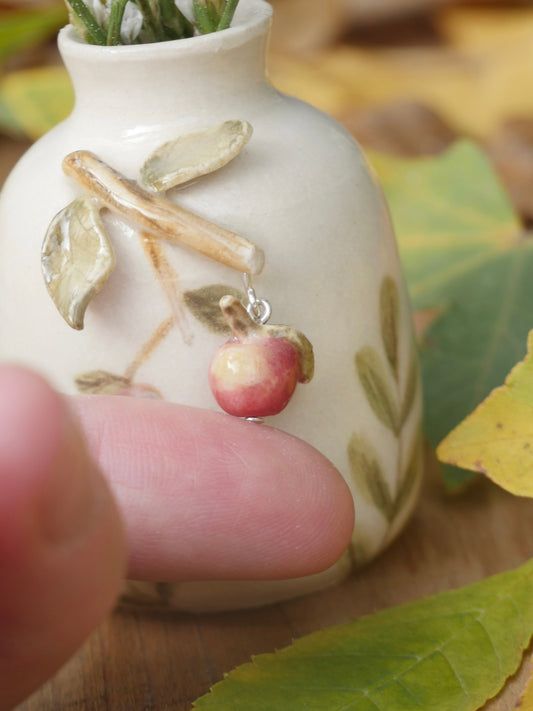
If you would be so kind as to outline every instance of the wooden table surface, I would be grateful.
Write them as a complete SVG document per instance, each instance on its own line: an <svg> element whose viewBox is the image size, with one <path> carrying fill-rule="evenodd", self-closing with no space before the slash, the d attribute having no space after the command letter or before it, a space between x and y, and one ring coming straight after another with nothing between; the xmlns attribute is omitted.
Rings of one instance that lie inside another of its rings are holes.
<svg viewBox="0 0 533 711"><path fill-rule="evenodd" d="M407 529L380 558L338 587L310 596L258 610L209 615L195 615L128 608L119 610L108 618L57 676L17 710L23 711L184 711L190 709L193 700L204 693L234 667L249 660L252 654L273 651L290 643L291 639L381 609L469 583L519 565L533 555L533 501L513 497L482 480L461 496L451 498L443 490L433 458L428 453L425 480L421 500ZM529 671L529 662L525 662L520 672L501 695L485 707L491 711L507 711L513 709ZM25 146L0 138L0 182Z"/></svg>

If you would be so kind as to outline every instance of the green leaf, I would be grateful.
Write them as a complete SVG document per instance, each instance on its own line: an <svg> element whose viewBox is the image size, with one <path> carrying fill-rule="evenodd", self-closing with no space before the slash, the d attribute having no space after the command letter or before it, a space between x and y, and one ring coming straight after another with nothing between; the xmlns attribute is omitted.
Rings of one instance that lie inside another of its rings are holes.
<svg viewBox="0 0 533 711"><path fill-rule="evenodd" d="M525 238L514 210L483 153L473 143L462 141L438 158L407 161L379 156L373 161L382 180L391 209L412 301L417 308L439 309L441 314L427 330L421 352L425 415L424 428L432 445L436 446L448 432L473 410L505 377L511 368L521 357L524 343L531 325L530 304L533 299L533 242ZM474 475L447 466L443 472L449 487L456 488Z"/></svg>
<svg viewBox="0 0 533 711"><path fill-rule="evenodd" d="M358 489L365 498L384 514L389 522L393 519L395 506L391 496L389 486L385 478L378 456L373 447L367 439L360 435L354 434L349 441L348 450L348 456L352 477Z"/></svg>
<svg viewBox="0 0 533 711"><path fill-rule="evenodd" d="M399 309L398 302L398 292L395 280L391 276L386 276L382 282L380 292L380 315L381 333L386 355L393 372L396 379L398 378L398 313Z"/></svg>
<svg viewBox="0 0 533 711"><path fill-rule="evenodd" d="M371 346L365 346L357 352L355 359L356 368L359 378L371 407L378 419L394 433L398 434L400 428L398 409L395 398L380 358L376 351Z"/></svg>
<svg viewBox="0 0 533 711"><path fill-rule="evenodd" d="M91 44L102 45L106 45L107 36L105 31L99 24L96 19L83 0L66 0L69 7L69 14L71 23L83 40Z"/></svg>
<svg viewBox="0 0 533 711"><path fill-rule="evenodd" d="M185 292L184 297L185 303L195 318L199 321L211 332L227 336L231 336L231 329L223 316L219 306L219 300L227 294L245 302L245 295L233 287L219 284L202 287L198 289Z"/></svg>
<svg viewBox="0 0 533 711"><path fill-rule="evenodd" d="M482 267L498 259L519 242L522 227L509 199L504 192L488 160L480 149L472 142L461 141L437 158L406 160L373 154L372 161L382 183L391 211L412 301L415 308L431 308L448 303L457 297L457 291L474 279Z"/></svg>
<svg viewBox="0 0 533 711"><path fill-rule="evenodd" d="M47 39L55 33L68 19L64 4L62 2L32 10L28 9L9 12L0 10L0 61L17 51L33 46Z"/></svg>
<svg viewBox="0 0 533 711"><path fill-rule="evenodd" d="M71 327L78 330L83 329L85 312L91 300L106 282L115 266L114 253L99 215L100 205L90 197L82 197L76 199L54 217L48 229L42 246L41 259L42 272L48 292L60 314Z"/></svg>
<svg viewBox="0 0 533 711"><path fill-rule="evenodd" d="M524 360L515 366L506 379L504 385L495 389L482 404L451 432L439 446L437 452L439 459L485 474L500 486L518 496L533 496L533 330L528 336L528 352Z"/></svg>
<svg viewBox="0 0 533 711"><path fill-rule="evenodd" d="M501 384L512 367L523 357L524 343L532 323L530 305L533 299L533 244L528 243L505 254L485 268L461 291L459 303L454 304L427 330L422 351L422 369L424 385L425 430L431 443L435 446L479 404L493 389ZM457 472L446 468L446 476L457 476Z"/></svg>
<svg viewBox="0 0 533 711"><path fill-rule="evenodd" d="M212 5L206 0L201 1L199 0L193 0L193 5L194 17L198 28L201 34L208 34L216 31L219 22L219 18Z"/></svg>
<svg viewBox="0 0 533 711"><path fill-rule="evenodd" d="M402 711L418 709L422 711L473 711L497 694L509 676L515 672L533 633L533 561L518 569L493 577L467 587L380 612L345 625L314 633L273 654L262 654L230 673L206 695L196 701L195 708L210 711L278 711L285 708L294 711Z"/></svg>
<svg viewBox="0 0 533 711"><path fill-rule="evenodd" d="M221 31L225 29L229 28L238 4L239 0L226 0L225 7L220 18L219 23L217 27L217 31Z"/></svg>

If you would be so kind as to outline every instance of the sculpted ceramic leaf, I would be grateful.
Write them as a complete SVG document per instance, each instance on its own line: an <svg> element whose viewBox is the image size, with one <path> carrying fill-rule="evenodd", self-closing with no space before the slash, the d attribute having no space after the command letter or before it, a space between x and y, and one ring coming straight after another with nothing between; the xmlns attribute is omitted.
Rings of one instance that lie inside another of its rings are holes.
<svg viewBox="0 0 533 711"><path fill-rule="evenodd" d="M42 271L48 291L58 310L69 325L78 330L83 328L85 312L92 298L102 287L112 272L115 262L112 248L100 219L98 203L89 197L83 197L75 200L56 215L49 227L42 246L41 259Z"/></svg>
<svg viewBox="0 0 533 711"><path fill-rule="evenodd" d="M380 358L376 351L371 346L365 346L357 352L355 359L356 370L370 405L375 414L381 422L396 434L399 430L399 416L398 409L392 388Z"/></svg>
<svg viewBox="0 0 533 711"><path fill-rule="evenodd" d="M196 319L202 323L207 329L215 333L227 336L231 335L231 329L224 317L219 306L220 299L227 294L245 302L245 295L241 292L233 287L221 284L213 284L195 290L191 290L184 293L184 299L186 305Z"/></svg>
<svg viewBox="0 0 533 711"><path fill-rule="evenodd" d="M165 144L155 151L141 168L141 176L144 184L158 191L164 191L219 169L236 157L252 136L252 126L244 121L227 121L217 126L188 134Z"/></svg>
<svg viewBox="0 0 533 711"><path fill-rule="evenodd" d="M533 497L533 330L528 337L528 354L523 362L519 363L506 378L504 385L495 389L482 404L445 438L438 448L437 453L441 461L481 472L512 493L518 495Z"/></svg>
<svg viewBox="0 0 533 711"><path fill-rule="evenodd" d="M294 644L273 654L262 654L230 673L205 696L196 702L195 708L217 711L267 711L278 709L298 711L403 711L414 709L441 711L474 711L495 695L518 666L533 633L533 561L522 567L464 588L441 594L365 617L348 624L318 632L297 640Z"/></svg>
<svg viewBox="0 0 533 711"><path fill-rule="evenodd" d="M351 437L348 447L348 456L352 477L362 495L379 510L383 513L387 520L391 521L394 515L394 502L391 496L389 486L387 482L378 456L370 442L361 435L355 434Z"/></svg>
<svg viewBox="0 0 533 711"><path fill-rule="evenodd" d="M387 357L396 378L398 377L398 294L396 282L392 277L386 276L383 280L380 291L380 311L381 333L384 346Z"/></svg>

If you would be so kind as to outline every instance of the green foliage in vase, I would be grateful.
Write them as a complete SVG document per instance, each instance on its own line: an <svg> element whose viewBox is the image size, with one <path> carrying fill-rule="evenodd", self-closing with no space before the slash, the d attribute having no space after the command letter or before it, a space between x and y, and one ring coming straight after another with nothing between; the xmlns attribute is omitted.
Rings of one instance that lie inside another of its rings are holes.
<svg viewBox="0 0 533 711"><path fill-rule="evenodd" d="M181 11L175 0L65 0L69 13L71 23L82 38L90 44L105 45L131 44L160 42L190 37L196 34L204 34L227 29L230 25L239 0L192 0L192 21Z"/></svg>

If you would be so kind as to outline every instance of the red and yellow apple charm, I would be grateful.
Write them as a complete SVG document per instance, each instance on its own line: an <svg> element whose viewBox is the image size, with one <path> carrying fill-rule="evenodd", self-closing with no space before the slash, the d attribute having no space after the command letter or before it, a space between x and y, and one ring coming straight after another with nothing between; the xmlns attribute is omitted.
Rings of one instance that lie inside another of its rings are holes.
<svg viewBox="0 0 533 711"><path fill-rule="evenodd" d="M298 382L305 383L310 381L313 375L314 361L312 345L302 333L286 325L265 325L265 317L254 317L254 310L245 308L237 298L227 295L220 300L219 305L224 318L231 328L233 337L217 351L211 363L209 371L209 383L214 396L221 408L230 414L244 418L257 419L277 414L286 407ZM254 300L251 307L264 306L267 302Z"/></svg>

